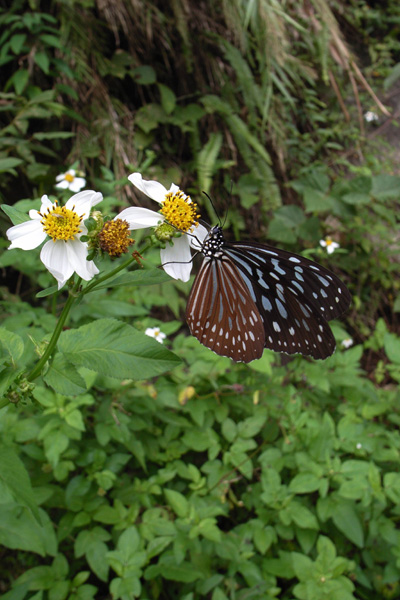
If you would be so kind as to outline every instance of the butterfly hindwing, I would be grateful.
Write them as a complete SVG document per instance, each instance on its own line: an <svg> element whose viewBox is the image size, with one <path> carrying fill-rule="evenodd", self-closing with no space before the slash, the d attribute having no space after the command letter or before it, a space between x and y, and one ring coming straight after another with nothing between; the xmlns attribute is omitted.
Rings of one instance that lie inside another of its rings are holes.
<svg viewBox="0 0 400 600"><path fill-rule="evenodd" d="M265 336L261 316L255 304L249 295L248 290L233 262L226 257L205 259L195 280L189 298L186 313L186 318L191 332L201 343L220 355L229 357L236 361L248 362L261 357L265 343Z"/></svg>

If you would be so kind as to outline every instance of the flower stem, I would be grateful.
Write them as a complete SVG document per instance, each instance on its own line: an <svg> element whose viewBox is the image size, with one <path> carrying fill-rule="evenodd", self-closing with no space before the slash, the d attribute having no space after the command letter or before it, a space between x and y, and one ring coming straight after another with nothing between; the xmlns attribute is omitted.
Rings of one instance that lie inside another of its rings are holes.
<svg viewBox="0 0 400 600"><path fill-rule="evenodd" d="M70 293L62 311L50 341L43 355L35 366L28 375L27 378L30 382L39 376L44 366L54 351L56 344L61 333L70 310L73 304L78 296L87 294L99 284L109 279L127 267L136 260L135 256L130 258L113 270L102 277L99 278L91 283L84 289L79 292L78 290L81 282L81 278L79 278L73 289ZM153 244L147 244L140 252L144 252Z"/></svg>
<svg viewBox="0 0 400 600"><path fill-rule="evenodd" d="M77 297L73 291L69 296L60 315L59 319L49 343L44 353L38 362L28 375L27 378L30 382L39 376L41 372L43 367L48 360L52 354L54 350L59 337L61 333L70 310Z"/></svg>
<svg viewBox="0 0 400 600"><path fill-rule="evenodd" d="M92 282L81 292L84 294L86 294L94 289L98 285L109 279L117 274L121 271L128 267L134 262L136 262L136 257L131 257L114 269L108 273ZM140 250L139 254L143 253L153 245L148 243L144 248Z"/></svg>

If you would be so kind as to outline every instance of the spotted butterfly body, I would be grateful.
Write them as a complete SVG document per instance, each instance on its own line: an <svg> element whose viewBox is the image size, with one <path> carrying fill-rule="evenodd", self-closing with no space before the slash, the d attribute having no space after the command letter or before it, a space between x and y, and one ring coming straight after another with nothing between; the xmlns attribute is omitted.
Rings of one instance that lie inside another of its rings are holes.
<svg viewBox="0 0 400 600"><path fill-rule="evenodd" d="M201 247L204 259L190 294L186 312L186 317L190 331L200 342L218 354L229 357L238 362L248 362L260 358L265 348L290 354L299 353L323 360L334 352L335 340L327 321L339 317L350 305L350 294L339 278L325 268L303 257L263 244L252 242L226 242L220 226L215 226L210 230Z"/></svg>

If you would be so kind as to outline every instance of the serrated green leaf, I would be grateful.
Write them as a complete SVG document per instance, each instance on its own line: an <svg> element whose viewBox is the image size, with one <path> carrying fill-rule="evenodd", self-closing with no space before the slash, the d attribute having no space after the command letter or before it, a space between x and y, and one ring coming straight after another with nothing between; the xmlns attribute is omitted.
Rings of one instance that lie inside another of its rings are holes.
<svg viewBox="0 0 400 600"><path fill-rule="evenodd" d="M58 348L74 366L82 366L108 376L120 379L127 378L141 380L158 375L175 367L180 363L180 359L157 342L149 337L126 324L112 319L101 319L75 330L64 331L59 338Z"/></svg>
<svg viewBox="0 0 400 600"><path fill-rule="evenodd" d="M44 438L44 447L46 456L49 462L55 467L59 462L60 457L63 452L68 448L69 444L69 439L62 431L58 430L54 430L46 434Z"/></svg>
<svg viewBox="0 0 400 600"><path fill-rule="evenodd" d="M8 490L19 505L23 505L29 508L37 521L40 522L38 508L34 496L33 491L29 477L24 465L16 453L11 448L2 445L0 448L0 480L2 485Z"/></svg>
<svg viewBox="0 0 400 600"><path fill-rule="evenodd" d="M102 581L107 581L109 572L109 565L107 561L106 556L109 550L107 546L104 542L98 540L96 543L92 543L87 549L85 555L89 565L94 574Z"/></svg>
<svg viewBox="0 0 400 600"><path fill-rule="evenodd" d="M342 196L343 201L351 205L361 205L370 203L371 199L369 195L361 193L353 192L352 193L346 194Z"/></svg>
<svg viewBox="0 0 400 600"><path fill-rule="evenodd" d="M23 163L23 160L18 158L12 157L9 157L5 158L0 158L0 172L13 172L14 167L15 167ZM26 217L25 215L25 220L27 220ZM7 205L3 205L1 206L5 206ZM7 212L4 210L3 208L4 212ZM13 207L8 207L11 208Z"/></svg>
<svg viewBox="0 0 400 600"><path fill-rule="evenodd" d="M261 527L261 526L256 529L253 536L254 544L261 554L265 554L270 547L277 539L276 533L272 526Z"/></svg>
<svg viewBox="0 0 400 600"><path fill-rule="evenodd" d="M267 417L267 410L258 410L256 415L249 417L240 423L238 425L237 431L239 436L244 439L249 439L254 437L261 431L265 424Z"/></svg>
<svg viewBox="0 0 400 600"><path fill-rule="evenodd" d="M334 201L326 193L322 192L317 189L310 188L306 188L303 190L304 196L304 201L307 212L313 212L317 213L327 211L331 211L334 205Z"/></svg>
<svg viewBox="0 0 400 600"><path fill-rule="evenodd" d="M379 199L384 200L394 198L398 198L400 193L400 177L396 176L383 174L372 177L372 188L371 195Z"/></svg>
<svg viewBox="0 0 400 600"><path fill-rule="evenodd" d="M312 473L299 473L294 477L290 483L289 490L297 494L303 494L313 492L319 489L321 479Z"/></svg>
<svg viewBox="0 0 400 600"><path fill-rule="evenodd" d="M361 523L358 515L351 503L341 503L336 505L333 511L332 519L337 528L342 532L344 536L360 548L362 548L364 543L364 535Z"/></svg>
<svg viewBox="0 0 400 600"><path fill-rule="evenodd" d="M62 48L62 43L60 37L50 34L40 34L40 39L46 44L53 47L58 49Z"/></svg>
<svg viewBox="0 0 400 600"><path fill-rule="evenodd" d="M176 515L182 518L188 516L189 512L189 504L186 498L180 493L174 490L170 489L164 489L164 493L167 501Z"/></svg>
<svg viewBox="0 0 400 600"><path fill-rule="evenodd" d="M213 542L217 543L221 542L221 532L216 524L216 518L209 517L202 520L190 530L189 534L189 538L192 539L201 535L205 538Z"/></svg>
<svg viewBox="0 0 400 600"><path fill-rule="evenodd" d="M135 68L132 75L136 83L143 85L148 85L156 83L156 73L153 67L146 65L142 65Z"/></svg>
<svg viewBox="0 0 400 600"><path fill-rule="evenodd" d="M44 51L39 51L34 54L34 60L36 64L40 67L45 74L48 74L49 72L50 61L48 56L46 52Z"/></svg>
<svg viewBox="0 0 400 600"><path fill-rule="evenodd" d="M306 529L313 529L318 530L318 522L314 514L307 508L298 502L293 501L287 506L287 511L290 515L292 521L299 527Z"/></svg>
<svg viewBox="0 0 400 600"><path fill-rule="evenodd" d="M160 561L157 565L153 565L147 568L145 572L145 580L153 580L160 575L166 579L172 581L176 581L184 583L190 583L203 578L203 573L195 568L193 564L185 561L177 565L173 557L165 557L169 559Z"/></svg>
<svg viewBox="0 0 400 600"><path fill-rule="evenodd" d="M37 298L41 298L46 297L55 293L58 291L58 287L59 286L55 285L48 288L37 293L36 296Z"/></svg>
<svg viewBox="0 0 400 600"><path fill-rule="evenodd" d="M13 225L17 225L26 221L30 219L29 218L27 214L13 207L8 205L3 204L2 203L1 208L7 215L10 219L13 224Z"/></svg>
<svg viewBox="0 0 400 600"><path fill-rule="evenodd" d="M171 114L176 106L176 97L173 91L168 87L163 84L158 84L159 89L161 98L161 104L166 114Z"/></svg>
<svg viewBox="0 0 400 600"><path fill-rule="evenodd" d="M132 285L137 286L144 286L158 284L171 281L171 277L166 274L162 269L139 270L139 269L125 274L115 279L108 281L104 284L96 286L96 291L102 289L113 287L128 286Z"/></svg>
<svg viewBox="0 0 400 600"><path fill-rule="evenodd" d="M23 369L15 370L15 367L6 367L1 370L0 375L0 398L4 397L4 396L11 386L18 378L24 371Z"/></svg>
<svg viewBox="0 0 400 600"><path fill-rule="evenodd" d="M11 37L10 42L10 46L14 54L19 54L25 42L26 38L26 34L15 34Z"/></svg>
<svg viewBox="0 0 400 600"><path fill-rule="evenodd" d="M17 362L22 355L24 350L24 344L22 338L18 335L0 326L0 350L1 354L8 355L9 360L13 363Z"/></svg>
<svg viewBox="0 0 400 600"><path fill-rule="evenodd" d="M155 556L159 555L171 544L173 540L173 536L162 536L154 538L150 541L147 547L147 556L149 560Z"/></svg>
<svg viewBox="0 0 400 600"><path fill-rule="evenodd" d="M123 532L120 536L117 543L117 548L127 557L131 556L137 552L140 546L140 537L136 527L132 525Z"/></svg>
<svg viewBox="0 0 400 600"><path fill-rule="evenodd" d="M400 338L394 334L390 333L386 333L384 337L384 346L385 352L390 361L396 364L400 364Z"/></svg>
<svg viewBox="0 0 400 600"><path fill-rule="evenodd" d="M45 382L57 392L57 393L68 396L75 396L84 393L87 388L84 380L77 371L75 366L67 360L63 354L57 353L49 369L43 378Z"/></svg>
<svg viewBox="0 0 400 600"><path fill-rule="evenodd" d="M15 72L11 79L16 92L19 95L21 95L25 88L28 82L29 78L29 73L27 69L19 69L19 70Z"/></svg>
<svg viewBox="0 0 400 600"><path fill-rule="evenodd" d="M46 554L46 548L45 537L48 532L34 520L31 512L27 509L22 509L19 505L1 505L0 518L0 544L8 548L21 550L36 553L44 557ZM39 521L44 512L40 511Z"/></svg>

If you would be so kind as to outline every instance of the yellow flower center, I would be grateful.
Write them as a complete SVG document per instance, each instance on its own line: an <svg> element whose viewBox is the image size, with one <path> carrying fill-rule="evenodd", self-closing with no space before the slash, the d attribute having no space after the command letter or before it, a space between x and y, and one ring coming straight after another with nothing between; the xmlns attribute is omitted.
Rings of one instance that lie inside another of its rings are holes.
<svg viewBox="0 0 400 600"><path fill-rule="evenodd" d="M333 242L334 241L330 238L326 238L325 241L327 246L330 246Z"/></svg>
<svg viewBox="0 0 400 600"><path fill-rule="evenodd" d="M66 178L64 179L70 183L72 183L74 180L75 176L71 174L67 173L66 173L64 178Z"/></svg>
<svg viewBox="0 0 400 600"><path fill-rule="evenodd" d="M46 234L50 236L54 241L58 240L62 240L66 241L74 239L77 234L81 233L80 227L82 219L74 210L70 210L64 207L58 207L57 201L50 210L44 215L39 212L39 213L42 218L41 223Z"/></svg>
<svg viewBox="0 0 400 600"><path fill-rule="evenodd" d="M194 227L198 225L198 220L200 216L197 212L198 208L196 203L192 202L189 196L185 196L181 190L175 193L169 192L166 194L164 202L162 204L161 212L169 223L181 231L185 232L189 231Z"/></svg>
<svg viewBox="0 0 400 600"><path fill-rule="evenodd" d="M130 237L129 226L126 220L120 219L106 222L99 234L99 243L102 250L113 257L118 257L127 252L129 248L134 242Z"/></svg>

